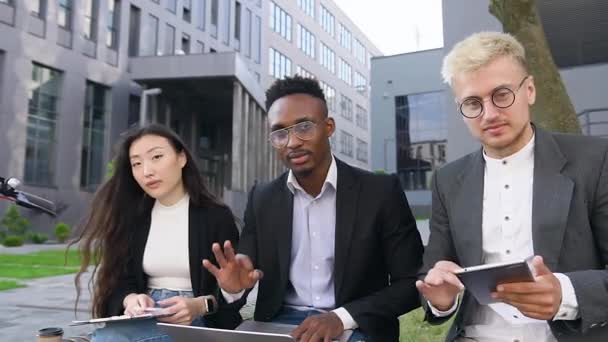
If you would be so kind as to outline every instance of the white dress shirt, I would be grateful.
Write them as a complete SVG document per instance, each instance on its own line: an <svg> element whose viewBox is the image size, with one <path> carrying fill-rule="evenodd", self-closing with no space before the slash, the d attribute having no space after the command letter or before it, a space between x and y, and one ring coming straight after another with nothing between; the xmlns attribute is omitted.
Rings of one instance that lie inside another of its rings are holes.
<svg viewBox="0 0 608 342"><path fill-rule="evenodd" d="M514 154L502 159L494 159L484 153L485 165L482 222L482 244L484 264L521 260L534 254L532 230L532 214L534 159L534 135L526 146ZM482 307L472 315L473 324L464 327L465 340L470 337L476 341L542 342L556 341L546 321L528 318L513 306L503 303L495 303ZM578 306L571 280L565 274L555 273L562 287L562 303L554 320L575 320L578 315ZM435 316L446 316L457 310L458 300L450 310L442 312L430 307Z"/></svg>
<svg viewBox="0 0 608 342"><path fill-rule="evenodd" d="M335 247L336 197L338 183L337 174L337 163L332 155L332 161L320 193L314 198L304 190L298 182L294 174L290 170L287 179L287 186L293 195L293 216L289 279L291 285L288 289L284 301L285 305L298 310L317 310L321 311L332 310L341 320L345 329L357 329L358 325L346 309L342 307L335 309L334 273ZM221 290L228 304L240 298L244 291L236 294L230 294Z"/></svg>

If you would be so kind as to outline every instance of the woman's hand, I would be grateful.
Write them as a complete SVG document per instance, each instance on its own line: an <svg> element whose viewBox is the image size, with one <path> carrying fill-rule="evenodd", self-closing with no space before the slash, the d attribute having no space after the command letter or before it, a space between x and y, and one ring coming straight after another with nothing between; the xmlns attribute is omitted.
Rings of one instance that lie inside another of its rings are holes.
<svg viewBox="0 0 608 342"><path fill-rule="evenodd" d="M140 294L132 293L128 295L123 299L123 306L125 309L124 314L132 316L141 314L145 313L144 309L154 307L155 303L152 298L145 294Z"/></svg>
<svg viewBox="0 0 608 342"><path fill-rule="evenodd" d="M186 325L190 325L193 320L206 313L204 310L204 302L203 297L189 298L177 296L157 302L165 311L172 315L166 317L158 318L158 320L166 323Z"/></svg>

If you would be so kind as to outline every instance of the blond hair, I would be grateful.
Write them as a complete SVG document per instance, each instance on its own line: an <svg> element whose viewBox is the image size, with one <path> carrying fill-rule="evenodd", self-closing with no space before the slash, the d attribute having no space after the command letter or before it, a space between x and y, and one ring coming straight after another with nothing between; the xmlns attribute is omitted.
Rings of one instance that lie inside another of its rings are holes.
<svg viewBox="0 0 608 342"><path fill-rule="evenodd" d="M516 38L509 34L500 32L479 32L471 35L465 39L457 43L452 49L444 58L441 72L444 82L451 86L453 77L459 74L473 72L495 60L500 57L506 56L510 56L520 63L524 70L527 70L524 47Z"/></svg>

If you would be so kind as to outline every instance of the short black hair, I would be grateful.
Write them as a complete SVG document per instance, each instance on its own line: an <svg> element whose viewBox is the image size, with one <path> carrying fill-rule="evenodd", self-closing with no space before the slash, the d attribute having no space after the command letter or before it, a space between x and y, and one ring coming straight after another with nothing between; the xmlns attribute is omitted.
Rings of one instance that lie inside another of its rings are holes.
<svg viewBox="0 0 608 342"><path fill-rule="evenodd" d="M319 99L323 102L324 110L324 114L326 117L328 113L327 104L323 90L316 79L310 78L306 78L296 75L293 77L286 77L283 79L276 80L266 92L266 109L269 110L273 103L277 100L285 96L293 94L306 94Z"/></svg>

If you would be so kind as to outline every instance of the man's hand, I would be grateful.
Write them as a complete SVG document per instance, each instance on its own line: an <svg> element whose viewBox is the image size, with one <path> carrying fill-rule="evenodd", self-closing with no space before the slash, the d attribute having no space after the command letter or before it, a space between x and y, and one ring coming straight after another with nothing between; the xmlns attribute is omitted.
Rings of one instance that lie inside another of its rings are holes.
<svg viewBox="0 0 608 342"><path fill-rule="evenodd" d="M204 308L203 297L189 298L179 296L175 296L158 302L158 303L166 313L170 314L170 316L157 318L158 320L167 323L185 325L190 325L194 319L204 314Z"/></svg>
<svg viewBox="0 0 608 342"><path fill-rule="evenodd" d="M513 306L528 317L543 320L552 320L559 310L562 299L562 292L561 285L558 279L548 268L540 256L535 256L532 261L535 271L535 282L526 282L503 284L497 286L497 292L493 293L493 297Z"/></svg>
<svg viewBox="0 0 608 342"><path fill-rule="evenodd" d="M417 281L416 286L419 292L439 311L447 311L453 306L459 292L464 289L464 286L453 272L463 269L458 265L449 261L439 261L429 271L423 281Z"/></svg>
<svg viewBox="0 0 608 342"><path fill-rule="evenodd" d="M230 241L224 241L224 249L223 253L218 243L213 243L212 250L220 268L217 267L207 259L203 260L203 265L210 273L214 275L220 288L229 293L237 293L245 289L252 288L258 280L263 277L262 271L254 269L252 262L248 256L240 254L236 255Z"/></svg>
<svg viewBox="0 0 608 342"><path fill-rule="evenodd" d="M132 316L136 315L143 314L146 308L154 307L155 303L152 298L145 294L139 294L133 293L126 296L123 300L123 306L125 309L124 314Z"/></svg>
<svg viewBox="0 0 608 342"><path fill-rule="evenodd" d="M296 341L307 342L316 342L320 341L329 342L334 338L338 337L343 333L344 329L343 323L337 315L332 312L311 316L304 320L291 334Z"/></svg>

